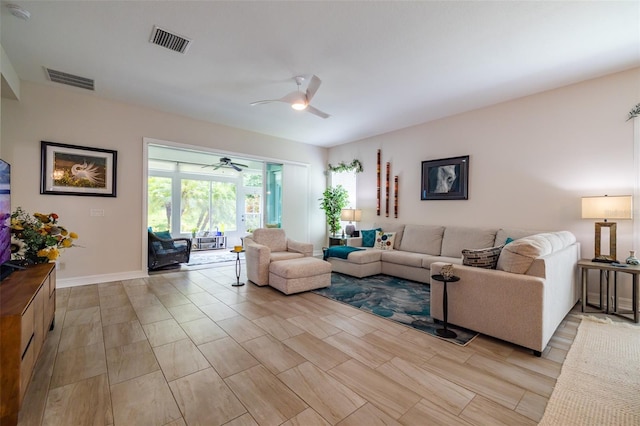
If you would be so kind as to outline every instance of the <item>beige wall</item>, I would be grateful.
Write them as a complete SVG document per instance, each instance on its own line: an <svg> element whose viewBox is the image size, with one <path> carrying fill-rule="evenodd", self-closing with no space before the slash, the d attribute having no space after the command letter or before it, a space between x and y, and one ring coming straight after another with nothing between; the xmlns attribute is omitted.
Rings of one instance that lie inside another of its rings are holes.
<svg viewBox="0 0 640 426"><path fill-rule="evenodd" d="M32 211L55 211L61 216L61 223L80 234L82 248L74 248L63 254L59 278L70 283L93 282L143 274L142 237L144 222L142 215L142 138L147 137L238 153L310 164L310 188L308 200L310 219L310 240L318 250L325 241L325 221L317 201L325 185L324 168L327 162L334 164L358 158L364 164L364 172L358 175L358 208L363 208L362 228L375 221L386 220L407 223L450 224L497 227L522 227L545 230L566 229L575 233L582 245L582 256L593 256L593 220L580 220L580 197L586 195L633 193L633 124L625 121L628 111L640 100L640 68L616 74L336 147L327 150L104 99L77 90L22 83L20 102L2 98L2 157L13 165L13 205ZM42 140L118 150L118 198L39 195L40 144ZM420 201L420 161L470 154L469 201ZM382 149L383 162L391 162L393 175L399 175L399 219L375 216L376 151ZM618 226L618 256L623 259L632 247L632 221L619 221ZM89 211L96 208L105 210L105 217L90 217Z"/></svg>
<svg viewBox="0 0 640 426"><path fill-rule="evenodd" d="M363 221L358 227L363 228L378 220L413 223L499 227L517 227L545 230L565 229L574 232L581 243L583 257L592 257L594 249L594 221L580 219L581 196L633 194L634 179L633 160L633 123L625 121L629 110L640 100L640 69L634 69L443 119L329 149L329 162L333 164L358 158L363 162L364 172L358 175L358 208L363 209ZM420 201L421 161L470 154L469 200ZM385 162L391 162L391 175L399 175L399 219L385 217L384 206L381 218L376 216L376 152L382 150L383 171ZM632 247L632 221L618 221L618 257L624 259ZM640 248L637 240L634 247Z"/></svg>
<svg viewBox="0 0 640 426"><path fill-rule="evenodd" d="M146 224L143 215L143 138L145 137L222 150L228 152L309 164L309 196L307 202L310 207L310 239L319 251L324 239L324 216L316 204L325 186L326 149L226 127L101 98L83 91L21 82L21 101L2 99L2 158L12 164L12 208L20 206L30 212L55 212L59 214L61 224L81 235L77 243L84 247L68 249L61 257L58 276L62 284L74 285L144 275L143 237ZM118 150L117 198L102 197L40 195L40 140ZM90 209L104 209L104 217L90 217Z"/></svg>

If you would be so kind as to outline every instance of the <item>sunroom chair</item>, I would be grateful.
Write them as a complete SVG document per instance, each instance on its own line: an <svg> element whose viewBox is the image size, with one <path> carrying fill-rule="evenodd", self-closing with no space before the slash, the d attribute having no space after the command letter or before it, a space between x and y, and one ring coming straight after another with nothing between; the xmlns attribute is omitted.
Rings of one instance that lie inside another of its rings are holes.
<svg viewBox="0 0 640 426"><path fill-rule="evenodd" d="M312 256L313 252L313 245L309 243L298 242L286 237L285 230L280 228L258 228L252 234L244 238L247 278L255 284L259 286L264 286L269 284L269 271L270 263L275 261L299 258Z"/></svg>
<svg viewBox="0 0 640 426"><path fill-rule="evenodd" d="M148 230L148 270L154 270L172 265L176 265L189 262L191 247L191 239L187 238L172 238L168 232L161 232L155 233Z"/></svg>

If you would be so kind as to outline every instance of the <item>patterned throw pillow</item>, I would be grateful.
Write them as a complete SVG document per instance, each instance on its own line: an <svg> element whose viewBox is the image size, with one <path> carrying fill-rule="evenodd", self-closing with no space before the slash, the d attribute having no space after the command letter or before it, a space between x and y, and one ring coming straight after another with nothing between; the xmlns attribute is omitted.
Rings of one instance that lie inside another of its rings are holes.
<svg viewBox="0 0 640 426"><path fill-rule="evenodd" d="M376 238L374 248L385 250L393 250L394 243L396 232L387 232L377 231Z"/></svg>
<svg viewBox="0 0 640 426"><path fill-rule="evenodd" d="M491 269L496 269L496 268L501 251L504 245L494 247L474 250L466 249L462 250L463 260L463 265Z"/></svg>
<svg viewBox="0 0 640 426"><path fill-rule="evenodd" d="M360 231L362 238L362 247L374 247L374 246L376 239L376 234L377 232L383 230L380 228L376 228L378 229L366 230L362 230Z"/></svg>

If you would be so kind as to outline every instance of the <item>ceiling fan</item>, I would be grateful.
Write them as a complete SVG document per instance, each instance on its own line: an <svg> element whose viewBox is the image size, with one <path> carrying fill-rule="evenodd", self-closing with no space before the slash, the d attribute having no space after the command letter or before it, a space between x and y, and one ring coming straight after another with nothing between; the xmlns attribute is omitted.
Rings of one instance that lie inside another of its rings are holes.
<svg viewBox="0 0 640 426"><path fill-rule="evenodd" d="M242 169L240 168L244 168L248 167L247 165L234 162L229 158L227 157L221 157L219 163L216 164L206 165L202 167L209 167L213 166L213 170L216 170L223 167L228 168L232 168L237 171L241 171Z"/></svg>
<svg viewBox="0 0 640 426"><path fill-rule="evenodd" d="M302 84L307 78L304 76L297 76L293 78L298 86L297 90L286 95L279 99L255 101L249 105L253 106L266 103L279 102L289 103L294 110L304 110L324 119L330 117L330 115L317 109L310 105L311 100L317 91L322 81L315 75L312 75L309 82L305 93L301 92L300 88Z"/></svg>

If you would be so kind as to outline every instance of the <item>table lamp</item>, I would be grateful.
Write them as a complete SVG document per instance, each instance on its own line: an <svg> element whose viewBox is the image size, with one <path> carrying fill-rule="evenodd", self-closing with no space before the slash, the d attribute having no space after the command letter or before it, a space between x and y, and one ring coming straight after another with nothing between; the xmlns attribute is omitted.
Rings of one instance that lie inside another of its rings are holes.
<svg viewBox="0 0 640 426"><path fill-rule="evenodd" d="M582 219L603 219L603 222L595 222L595 257L591 260L595 262L611 263L616 262L616 247L617 243L616 232L616 222L608 222L607 219L632 219L632 196L628 195L622 196L606 196L582 197ZM601 254L601 230L604 226L609 228L609 254Z"/></svg>
<svg viewBox="0 0 640 426"><path fill-rule="evenodd" d="M355 227L352 222L357 222L361 220L361 209L341 209L341 220L345 221L349 221L349 224L345 228L345 234L351 237L354 233Z"/></svg>

